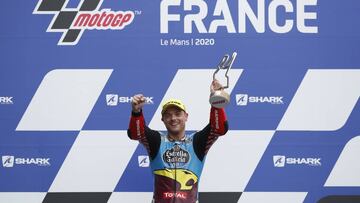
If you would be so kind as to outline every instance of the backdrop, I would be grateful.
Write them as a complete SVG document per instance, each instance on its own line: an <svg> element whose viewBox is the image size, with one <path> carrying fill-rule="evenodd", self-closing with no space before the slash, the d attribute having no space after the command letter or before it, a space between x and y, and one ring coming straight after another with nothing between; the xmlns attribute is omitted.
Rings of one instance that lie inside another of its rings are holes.
<svg viewBox="0 0 360 203"><path fill-rule="evenodd" d="M138 142L129 140L126 133L131 109L131 96L143 92L147 101L144 111L146 122L152 129L165 130L160 118L161 103L168 98L176 97L183 100L189 112L187 127L189 133L203 128L209 121L209 88L214 71L224 54L239 53L229 73L231 102L226 109L229 122L229 132L219 139L209 151L200 183L200 202L210 203L221 202L233 203L238 202L360 202L360 196L360 105L358 101L360 93L360 2L356 0L335 1L299 0L165 0L159 1L137 0L130 1L80 0L14 0L2 2L0 17L0 154L2 162L0 169L0 202L101 202L150 202L153 188L152 177L146 152ZM220 71L217 77L225 85L224 72Z"/></svg>

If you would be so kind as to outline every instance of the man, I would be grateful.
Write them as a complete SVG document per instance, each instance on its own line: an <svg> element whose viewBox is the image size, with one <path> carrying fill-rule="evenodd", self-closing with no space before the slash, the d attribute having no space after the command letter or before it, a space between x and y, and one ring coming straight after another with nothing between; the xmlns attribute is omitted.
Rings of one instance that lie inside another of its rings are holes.
<svg viewBox="0 0 360 203"><path fill-rule="evenodd" d="M132 97L132 113L129 124L128 135L132 140L137 140L145 146L150 158L150 163L154 176L154 186L153 203L194 203L198 201L198 184L207 153L209 149L219 136L224 135L228 129L228 125L224 109L220 108L211 107L209 124L202 130L189 135L185 134L185 126L188 116L185 106L180 100L170 99L163 104L161 113L163 122L167 129L167 133L162 133L151 129L145 125L142 109L145 103L145 99L143 95L139 94ZM222 87L218 81L214 80L211 85L210 90L211 94Z"/></svg>

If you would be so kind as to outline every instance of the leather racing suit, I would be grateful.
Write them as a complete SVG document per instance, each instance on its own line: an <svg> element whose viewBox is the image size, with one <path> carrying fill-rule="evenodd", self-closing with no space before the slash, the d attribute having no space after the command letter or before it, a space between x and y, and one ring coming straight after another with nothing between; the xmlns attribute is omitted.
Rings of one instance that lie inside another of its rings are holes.
<svg viewBox="0 0 360 203"><path fill-rule="evenodd" d="M209 149L219 136L224 135L228 129L228 123L226 119L226 115L224 109L220 108L211 107L210 114L210 121L208 125L200 131L190 134L186 134L182 140L178 141L173 140L165 134L161 132L153 130L146 126L144 117L142 111L138 113L132 112L129 125L128 134L129 138L133 140L138 140L146 149L150 158L150 164L154 177L154 186L153 201L156 203L194 203L198 201L198 189L199 181L205 160L206 155Z"/></svg>

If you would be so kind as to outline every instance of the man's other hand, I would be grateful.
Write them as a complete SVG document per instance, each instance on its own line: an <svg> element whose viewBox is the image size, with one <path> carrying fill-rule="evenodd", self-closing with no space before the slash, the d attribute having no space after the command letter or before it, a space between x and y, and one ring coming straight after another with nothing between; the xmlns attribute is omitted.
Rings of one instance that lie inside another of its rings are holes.
<svg viewBox="0 0 360 203"><path fill-rule="evenodd" d="M210 89L211 96L213 94L214 94L215 91L224 89L223 87L218 80L214 79L211 84Z"/></svg>
<svg viewBox="0 0 360 203"><path fill-rule="evenodd" d="M144 96L141 94L137 94L133 96L131 104L132 104L132 111L135 113L139 113L144 105L146 100Z"/></svg>

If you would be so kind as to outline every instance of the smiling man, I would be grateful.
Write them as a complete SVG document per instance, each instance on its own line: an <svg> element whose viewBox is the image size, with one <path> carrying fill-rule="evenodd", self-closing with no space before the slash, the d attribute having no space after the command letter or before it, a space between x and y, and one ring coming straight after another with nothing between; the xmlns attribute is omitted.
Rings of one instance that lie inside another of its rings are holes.
<svg viewBox="0 0 360 203"><path fill-rule="evenodd" d="M190 134L185 134L185 125L189 116L185 106L179 99L170 99L163 104L161 113L163 122L168 132L164 133L150 129L145 123L142 109L145 103L145 97L141 94L133 96L132 105L132 113L129 124L128 135L132 140L137 140L144 145L149 155L151 168L154 176L154 186L153 203L193 203L198 202L198 185L205 160L206 155L209 149L219 136L224 135L228 129L228 125L225 112L223 108L219 108L211 107L209 124L200 131ZM224 88L216 79L211 83L210 90L211 95L217 90Z"/></svg>

